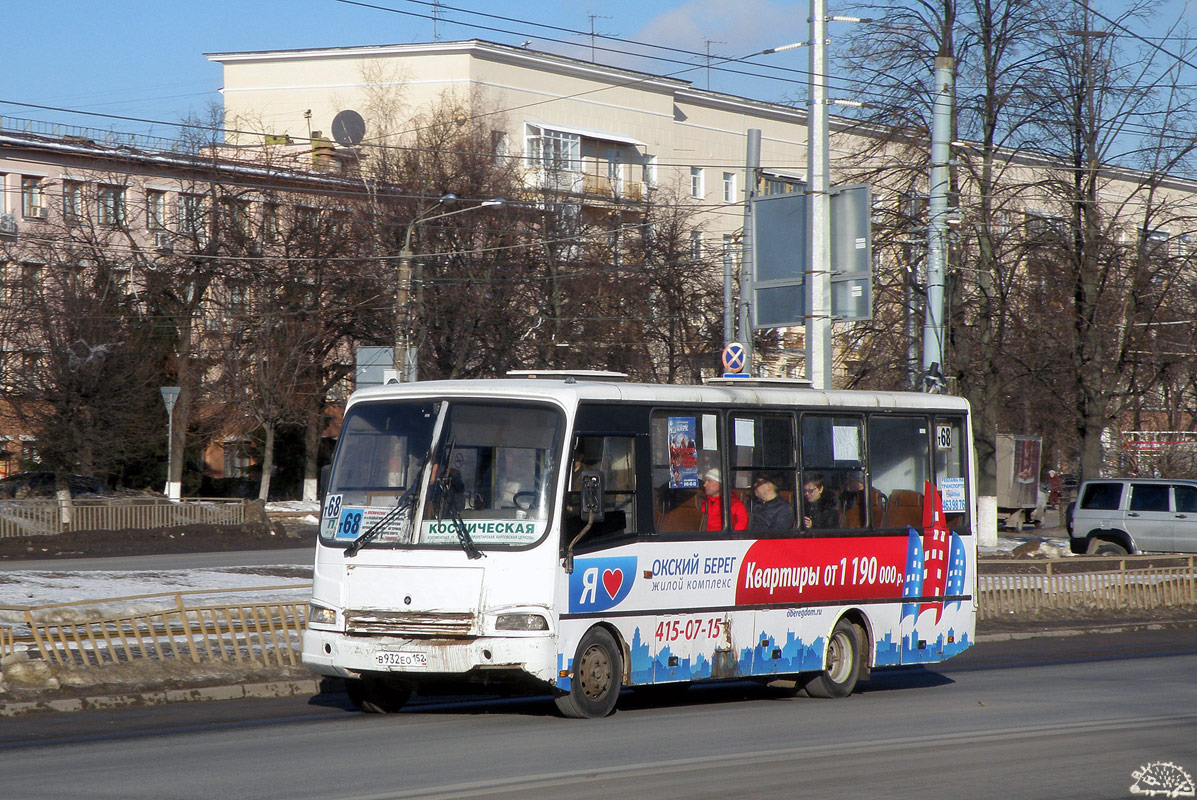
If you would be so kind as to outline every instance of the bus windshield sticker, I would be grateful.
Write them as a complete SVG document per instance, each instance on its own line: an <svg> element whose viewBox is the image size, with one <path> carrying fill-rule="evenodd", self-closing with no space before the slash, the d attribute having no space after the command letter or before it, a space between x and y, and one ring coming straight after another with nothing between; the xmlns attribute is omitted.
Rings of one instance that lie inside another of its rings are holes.
<svg viewBox="0 0 1197 800"><path fill-rule="evenodd" d="M938 485L942 500L944 513L960 513L966 510L965 478L961 477L957 478L946 478L939 478Z"/></svg>
<svg viewBox="0 0 1197 800"><path fill-rule="evenodd" d="M461 521L470 540L482 544L530 544L540 539L545 530L545 521L522 519L468 519ZM421 526L421 542L432 544L459 543L458 521L446 519L439 521L425 520Z"/></svg>
<svg viewBox="0 0 1197 800"><path fill-rule="evenodd" d="M366 507L362 508L344 508L338 519L326 521L326 525L331 521L335 527L334 539L353 541L378 526L376 533L369 538L374 541L389 543L405 540L405 534L411 518L401 513L405 509L401 508L397 514L394 507Z"/></svg>
<svg viewBox="0 0 1197 800"><path fill-rule="evenodd" d="M734 421L734 428L735 446L742 447L755 447L754 426L754 421L750 419L736 418Z"/></svg>
<svg viewBox="0 0 1197 800"><path fill-rule="evenodd" d="M695 441L697 427L695 417L668 417L668 426L670 465L670 488L695 488L699 487L697 457Z"/></svg>
<svg viewBox="0 0 1197 800"><path fill-rule="evenodd" d="M842 426L833 426L833 456L836 462L850 461L859 463L860 457L858 428L856 425Z"/></svg>

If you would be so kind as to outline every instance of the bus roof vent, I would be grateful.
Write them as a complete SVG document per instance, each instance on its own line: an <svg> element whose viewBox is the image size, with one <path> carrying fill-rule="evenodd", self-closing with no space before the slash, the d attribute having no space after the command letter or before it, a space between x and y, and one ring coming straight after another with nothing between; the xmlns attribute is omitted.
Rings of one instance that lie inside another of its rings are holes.
<svg viewBox="0 0 1197 800"><path fill-rule="evenodd" d="M716 377L703 377L704 385L728 387L777 388L800 389L809 389L813 387L809 379L788 378L775 378L753 377L738 378Z"/></svg>
<svg viewBox="0 0 1197 800"><path fill-rule="evenodd" d="M629 376L625 373L597 370L511 370L506 373L507 377L513 378L559 380L563 380L567 382L588 381L613 382L625 382Z"/></svg>

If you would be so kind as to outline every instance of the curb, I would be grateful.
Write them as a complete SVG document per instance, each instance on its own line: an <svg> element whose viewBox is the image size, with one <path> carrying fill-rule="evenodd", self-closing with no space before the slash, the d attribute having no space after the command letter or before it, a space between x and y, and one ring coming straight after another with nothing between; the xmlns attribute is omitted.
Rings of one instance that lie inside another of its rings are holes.
<svg viewBox="0 0 1197 800"><path fill-rule="evenodd" d="M12 717L44 712L71 712L149 706L177 703L298 696L315 696L321 693L321 681L317 679L299 680L162 690L121 694L25 701L0 702L0 717Z"/></svg>

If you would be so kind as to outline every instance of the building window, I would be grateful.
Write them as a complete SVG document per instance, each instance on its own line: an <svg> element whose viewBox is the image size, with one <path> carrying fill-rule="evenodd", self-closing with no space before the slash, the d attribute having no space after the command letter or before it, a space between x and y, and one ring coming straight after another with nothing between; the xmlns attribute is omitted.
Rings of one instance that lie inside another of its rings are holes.
<svg viewBox="0 0 1197 800"><path fill-rule="evenodd" d="M695 230L690 232L690 256L693 261L698 261L702 259L703 255L703 235L701 231Z"/></svg>
<svg viewBox="0 0 1197 800"><path fill-rule="evenodd" d="M246 286L238 284L232 284L228 286L227 296L228 294L227 315L233 317L246 315L249 309L248 296L248 290Z"/></svg>
<svg viewBox="0 0 1197 800"><path fill-rule="evenodd" d="M695 167L691 167L690 172L690 193L691 197L701 199L705 197L704 182L704 172L702 168Z"/></svg>
<svg viewBox="0 0 1197 800"><path fill-rule="evenodd" d="M295 213L296 215L296 226L299 230L310 233L315 233L319 230L321 213L319 209L310 207L302 207L296 207Z"/></svg>
<svg viewBox="0 0 1197 800"><path fill-rule="evenodd" d="M158 190L146 190L147 227L151 230L160 231L166 229L166 192Z"/></svg>
<svg viewBox="0 0 1197 800"><path fill-rule="evenodd" d="M510 154L509 139L506 131L498 130L491 130L491 150L494 164L501 165L505 163Z"/></svg>
<svg viewBox="0 0 1197 800"><path fill-rule="evenodd" d="M195 194L180 194L179 199L178 225L180 233L196 236L206 235L207 211L206 196Z"/></svg>
<svg viewBox="0 0 1197 800"><path fill-rule="evenodd" d="M581 160L580 151L581 135L529 125L527 137L528 151L533 165L549 170L581 172Z"/></svg>
<svg viewBox="0 0 1197 800"><path fill-rule="evenodd" d="M43 202L42 181L40 177L23 176L21 180L21 201L22 215L27 218L41 218L45 216Z"/></svg>
<svg viewBox="0 0 1197 800"><path fill-rule="evenodd" d="M108 227L123 227L127 224L125 193L125 188L120 186L102 185L98 189L99 215L99 224Z"/></svg>
<svg viewBox="0 0 1197 800"><path fill-rule="evenodd" d="M83 183L76 181L65 181L63 185L63 213L65 221L70 224L76 224L82 222L84 215L84 196Z"/></svg>
<svg viewBox="0 0 1197 800"><path fill-rule="evenodd" d="M262 239L266 242L274 242L278 241L280 233L279 224L279 205L272 203L267 203L262 205L262 220L261 224L262 228Z"/></svg>
<svg viewBox="0 0 1197 800"><path fill-rule="evenodd" d="M649 187L655 186L657 182L657 157L654 155L643 155L642 168L642 181Z"/></svg>
<svg viewBox="0 0 1197 800"><path fill-rule="evenodd" d="M230 199L222 202L225 230L239 237L247 237L249 233L249 205L248 201Z"/></svg>
<svg viewBox="0 0 1197 800"><path fill-rule="evenodd" d="M723 201L726 203L733 203L737 201L736 180L736 173L732 172L723 172Z"/></svg>
<svg viewBox="0 0 1197 800"><path fill-rule="evenodd" d="M42 279L42 265L36 264L22 264L20 270L20 283L18 289L18 296L21 302L28 303L33 301L40 291Z"/></svg>
<svg viewBox="0 0 1197 800"><path fill-rule="evenodd" d="M608 177L613 191L618 195L622 190L622 183L623 171L622 154L620 150L612 148L607 150L607 169Z"/></svg>

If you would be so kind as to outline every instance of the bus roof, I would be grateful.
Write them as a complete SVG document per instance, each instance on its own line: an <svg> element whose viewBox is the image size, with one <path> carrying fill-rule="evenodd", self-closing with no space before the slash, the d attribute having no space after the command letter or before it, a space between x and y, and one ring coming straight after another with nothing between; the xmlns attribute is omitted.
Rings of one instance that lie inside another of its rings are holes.
<svg viewBox="0 0 1197 800"><path fill-rule="evenodd" d="M588 380L580 381L561 378L540 377L531 379L483 379L424 381L409 383L396 383L357 390L350 399L350 403L388 399L474 397L547 400L570 406L587 400L671 405L676 404L749 405L874 409L929 409L949 411L966 411L969 406L965 399L953 396L911 392L848 390L819 390L793 387L781 388L754 386L675 385Z"/></svg>

